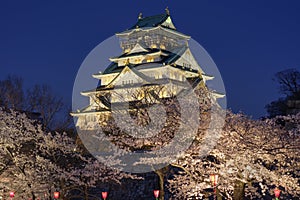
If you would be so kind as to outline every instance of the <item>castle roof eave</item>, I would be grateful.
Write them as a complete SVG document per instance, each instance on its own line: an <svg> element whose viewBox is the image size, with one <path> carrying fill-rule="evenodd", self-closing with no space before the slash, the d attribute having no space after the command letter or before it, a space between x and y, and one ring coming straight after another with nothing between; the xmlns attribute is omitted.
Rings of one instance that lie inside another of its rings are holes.
<svg viewBox="0 0 300 200"><path fill-rule="evenodd" d="M110 110L104 110L98 111L94 110L92 111L83 111L75 112L71 112L70 115L75 117L79 116L83 116L89 114L97 114L106 113L110 113Z"/></svg>
<svg viewBox="0 0 300 200"><path fill-rule="evenodd" d="M128 36L133 33L139 31L146 31L146 32L158 29L161 29L168 32L184 38L186 39L190 39L192 37L187 35L186 35L175 30L166 28L162 26L158 25L160 26L152 27L146 27L131 29L118 33L114 34L118 37L121 37Z"/></svg>
<svg viewBox="0 0 300 200"><path fill-rule="evenodd" d="M98 91L94 89L91 90L88 90L80 92L81 95L84 96L89 96L89 95L94 93Z"/></svg>
<svg viewBox="0 0 300 200"><path fill-rule="evenodd" d="M116 89L123 89L128 87L133 88L142 86L140 85L142 84L143 86L152 85L158 85L170 83L179 84L181 84L181 81L178 81L173 79L165 78L157 79L155 80L148 77L143 77L144 83L133 84L124 85L120 86L108 87L110 86L109 84L104 86L99 87L95 89L84 91L80 93L84 96L89 96L92 94L94 94L100 91L108 91ZM136 73L140 73L136 71L138 70L134 70L135 74ZM195 73L196 75L196 72L192 72ZM141 78L140 74L138 74L140 76Z"/></svg>
<svg viewBox="0 0 300 200"><path fill-rule="evenodd" d="M143 54L142 52L138 53L134 53L134 55L129 54L127 55L117 57L109 58L110 61L115 62L119 61L120 60L124 60L130 58L142 57L153 56L161 55L163 56L167 56L167 54L166 54L159 50L160 51L158 51L151 53Z"/></svg>
<svg viewBox="0 0 300 200"><path fill-rule="evenodd" d="M201 74L205 80L213 80L215 77L214 76L203 73Z"/></svg>
<svg viewBox="0 0 300 200"><path fill-rule="evenodd" d="M187 47L185 45L184 47L180 47L173 53L172 53L163 60L162 61L154 62L152 63L160 63L164 65L165 64L170 64L174 62L179 59L182 54L186 51ZM104 74L119 73L123 68L125 66L118 66L118 64L114 62L112 62L104 71L102 74L103 76ZM142 65L146 63L142 63L140 64L136 64L136 66ZM166 50L163 50L159 49L164 53L168 53L169 52L164 52ZM123 55L125 55L124 53ZM121 67L122 69L120 69Z"/></svg>
<svg viewBox="0 0 300 200"><path fill-rule="evenodd" d="M216 91L211 91L211 93L215 98L219 99L220 98L224 98L226 95L222 93L220 93Z"/></svg>

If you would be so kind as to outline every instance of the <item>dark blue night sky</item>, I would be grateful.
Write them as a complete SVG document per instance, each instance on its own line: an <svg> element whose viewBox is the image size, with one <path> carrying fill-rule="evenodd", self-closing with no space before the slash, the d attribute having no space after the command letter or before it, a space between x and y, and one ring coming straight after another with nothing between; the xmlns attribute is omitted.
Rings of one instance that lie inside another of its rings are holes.
<svg viewBox="0 0 300 200"><path fill-rule="evenodd" d="M163 13L165 8L169 7L173 21L178 30L190 36L201 44L209 53L217 65L222 75L226 87L228 107L236 112L241 111L256 118L266 115L264 105L279 97L277 87L272 78L276 72L289 68L300 68L300 1L295 0L285 1L202 1L191 0L161 1L155 0L91 1L0 1L0 79L6 78L10 73L23 77L26 88L36 83L47 83L60 95L65 97L67 103L71 103L72 87L78 69L84 59L91 50L101 42L114 34L130 27L135 23L140 12L145 16Z"/></svg>

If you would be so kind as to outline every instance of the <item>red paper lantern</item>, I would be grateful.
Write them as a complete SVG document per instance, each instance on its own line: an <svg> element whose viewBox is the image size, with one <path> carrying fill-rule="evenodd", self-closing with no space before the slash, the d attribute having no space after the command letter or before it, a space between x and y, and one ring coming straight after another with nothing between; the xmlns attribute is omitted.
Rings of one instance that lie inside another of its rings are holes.
<svg viewBox="0 0 300 200"><path fill-rule="evenodd" d="M60 193L58 192L54 192L54 198L57 199L59 198Z"/></svg>
<svg viewBox="0 0 300 200"><path fill-rule="evenodd" d="M281 190L276 187L274 190L275 197L278 198L279 198Z"/></svg>
<svg viewBox="0 0 300 200"><path fill-rule="evenodd" d="M153 193L154 193L154 197L156 198L160 197L159 196L160 191L158 190L154 190Z"/></svg>
<svg viewBox="0 0 300 200"><path fill-rule="evenodd" d="M107 198L108 194L108 192L102 192L102 198L105 200Z"/></svg>
<svg viewBox="0 0 300 200"><path fill-rule="evenodd" d="M9 194L9 195L12 199L15 195L13 191L12 190Z"/></svg>

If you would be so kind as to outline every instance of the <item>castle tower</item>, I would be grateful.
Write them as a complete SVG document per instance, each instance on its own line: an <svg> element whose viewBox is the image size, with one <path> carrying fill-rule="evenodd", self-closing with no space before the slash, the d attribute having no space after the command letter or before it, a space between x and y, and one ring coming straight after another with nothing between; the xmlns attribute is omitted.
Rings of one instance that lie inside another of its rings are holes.
<svg viewBox="0 0 300 200"><path fill-rule="evenodd" d="M88 91L83 91L81 94L88 97L90 100L89 106L70 114L78 118L76 126L82 129L93 129L93 122L103 123L110 116L112 105L121 105L125 102L132 106L128 108L132 110L137 103L152 104L164 99L176 96L186 88L184 83L188 82L193 88L203 85L205 88L205 82L214 78L205 74L197 62L188 46L188 41L190 37L178 31L172 21L169 11L166 8L166 13L148 17L144 17L140 14L136 23L132 27L125 31L116 34L120 41L120 46L123 54L117 57L110 58L111 64L107 67L103 73L98 73L93 75L94 78L99 79L99 87ZM216 93L215 93L215 99L224 96Z"/></svg>

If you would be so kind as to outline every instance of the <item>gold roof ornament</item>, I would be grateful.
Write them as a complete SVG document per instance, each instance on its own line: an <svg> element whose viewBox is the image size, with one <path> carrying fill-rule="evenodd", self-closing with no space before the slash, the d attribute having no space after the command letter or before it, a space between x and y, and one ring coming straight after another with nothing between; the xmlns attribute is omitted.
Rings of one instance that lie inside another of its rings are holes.
<svg viewBox="0 0 300 200"><path fill-rule="evenodd" d="M170 15L170 10L169 12L168 5L165 10L167 15Z"/></svg>
<svg viewBox="0 0 300 200"><path fill-rule="evenodd" d="M142 13L139 13L138 19L142 19L143 17Z"/></svg>
<svg viewBox="0 0 300 200"><path fill-rule="evenodd" d="M129 59L130 58L128 58L125 63L125 66L128 66L130 64Z"/></svg>

